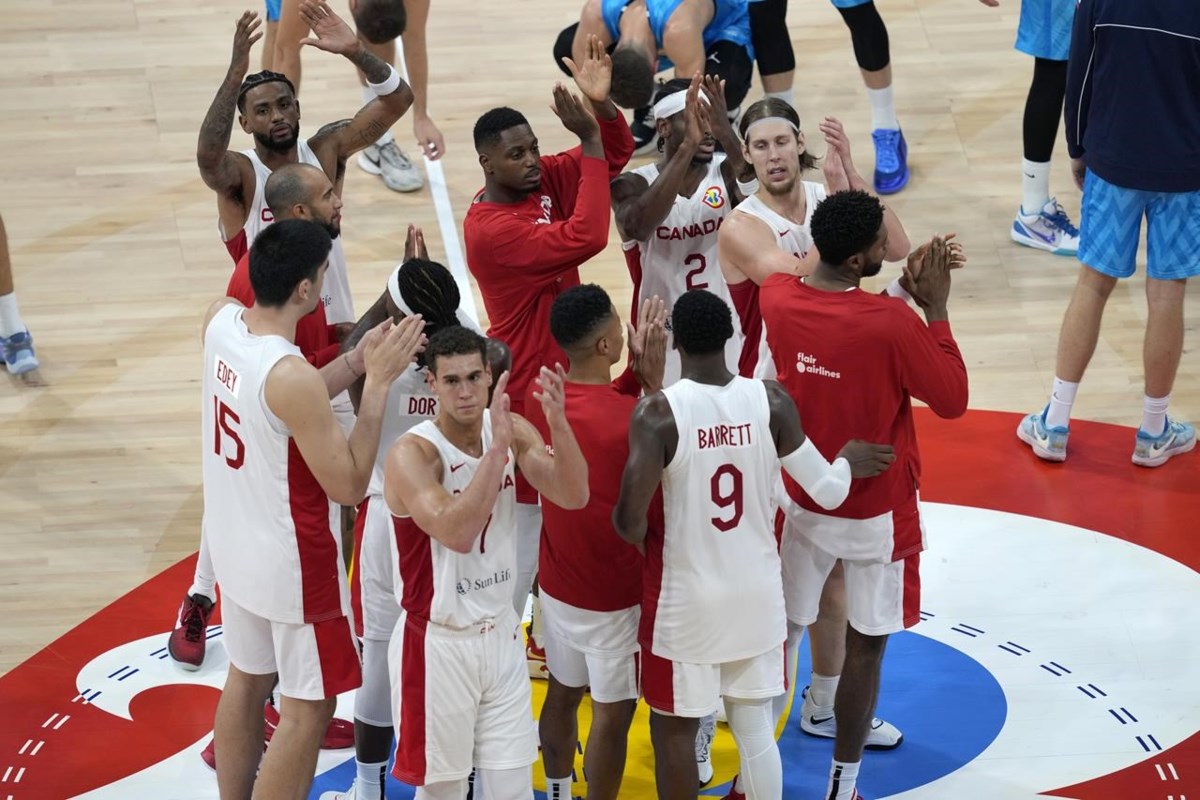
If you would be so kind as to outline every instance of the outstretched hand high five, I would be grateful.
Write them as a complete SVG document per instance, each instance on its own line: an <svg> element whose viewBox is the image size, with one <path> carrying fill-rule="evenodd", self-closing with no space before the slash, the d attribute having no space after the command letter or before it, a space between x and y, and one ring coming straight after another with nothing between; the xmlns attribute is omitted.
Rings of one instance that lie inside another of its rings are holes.
<svg viewBox="0 0 1200 800"><path fill-rule="evenodd" d="M318 49L342 55L349 55L355 52L361 45L355 33L330 7L326 0L301 0L299 11L302 18L310 27L315 38L310 37L301 40L300 44L316 47Z"/></svg>
<svg viewBox="0 0 1200 800"><path fill-rule="evenodd" d="M489 407L492 429L491 449L503 453L507 452L512 443L513 435L513 425L510 408L510 398L506 391L510 375L509 371L505 371L500 376L494 387L491 401Z"/></svg>
<svg viewBox="0 0 1200 800"><path fill-rule="evenodd" d="M612 74L612 61L598 37L593 34L588 36L585 46L585 56L582 64L577 64L569 57L564 57L563 61L581 92L591 101L596 104L606 103L609 98Z"/></svg>
<svg viewBox="0 0 1200 800"><path fill-rule="evenodd" d="M599 125L588 106L577 96L570 93L565 86L560 83L555 86L553 93L554 104L550 108L560 120L566 129L572 132L584 142L594 141L599 142Z"/></svg>
<svg viewBox="0 0 1200 800"><path fill-rule="evenodd" d="M230 66L230 70L244 76L249 71L249 58L251 47L262 38L263 33L259 31L262 21L258 14L250 11L245 11L239 19L236 25Z"/></svg>

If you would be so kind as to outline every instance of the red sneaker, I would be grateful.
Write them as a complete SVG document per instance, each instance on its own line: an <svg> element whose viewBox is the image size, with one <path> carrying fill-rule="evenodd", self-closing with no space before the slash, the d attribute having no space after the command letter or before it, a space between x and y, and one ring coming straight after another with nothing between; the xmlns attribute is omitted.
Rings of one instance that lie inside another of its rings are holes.
<svg viewBox="0 0 1200 800"><path fill-rule="evenodd" d="M729 791L725 796L723 800L746 800L745 794L736 790L735 788L737 780L737 775L731 783Z"/></svg>
<svg viewBox="0 0 1200 800"><path fill-rule="evenodd" d="M330 721L323 738L320 748L333 750L348 748L354 746L354 726L352 722L335 717ZM279 712L274 705L267 703L264 708L264 716L266 736L266 741L270 741L272 735L280 720Z"/></svg>
<svg viewBox="0 0 1200 800"><path fill-rule="evenodd" d="M213 607L213 601L203 595L196 594L186 597L180 609L177 625L169 636L168 649L171 658L183 669L191 671L199 670L205 657L207 626Z"/></svg>
<svg viewBox="0 0 1200 800"><path fill-rule="evenodd" d="M531 679L547 680L549 675L544 648L538 647L531 633L531 625L526 625L526 639L527 643L526 650L528 675Z"/></svg>
<svg viewBox="0 0 1200 800"><path fill-rule="evenodd" d="M200 757L209 768L216 771L215 744L215 738L209 741L205 748L201 752ZM268 726L266 729L266 739L264 742L264 754L266 751L266 742L269 741L272 728Z"/></svg>

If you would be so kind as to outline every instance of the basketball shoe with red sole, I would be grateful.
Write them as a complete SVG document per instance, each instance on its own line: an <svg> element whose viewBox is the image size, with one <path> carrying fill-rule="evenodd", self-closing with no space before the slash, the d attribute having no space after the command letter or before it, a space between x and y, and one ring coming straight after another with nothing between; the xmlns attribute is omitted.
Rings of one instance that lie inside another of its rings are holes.
<svg viewBox="0 0 1200 800"><path fill-rule="evenodd" d="M354 743L354 727L352 722L338 718L333 718L328 725L320 748L333 750L351 748ZM271 740L275 730L281 719L278 711L271 703L264 705L264 753L267 745ZM211 740L201 753L201 758L210 768L215 770L215 740Z"/></svg>
<svg viewBox="0 0 1200 800"><path fill-rule="evenodd" d="M531 679L547 680L549 675L544 648L538 647L531 633L531 625L526 625L526 650L528 674Z"/></svg>
<svg viewBox="0 0 1200 800"><path fill-rule="evenodd" d="M199 670L205 657L208 620L212 613L214 602L201 594L194 594L186 597L181 606L176 627L169 636L168 649L171 658L183 669L191 671Z"/></svg>

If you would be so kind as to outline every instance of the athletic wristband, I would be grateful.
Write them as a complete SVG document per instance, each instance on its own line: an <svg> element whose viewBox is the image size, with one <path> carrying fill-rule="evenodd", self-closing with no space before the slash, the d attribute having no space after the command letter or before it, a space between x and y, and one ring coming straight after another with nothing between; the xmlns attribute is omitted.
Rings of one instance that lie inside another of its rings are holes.
<svg viewBox="0 0 1200 800"><path fill-rule="evenodd" d="M738 191L742 194L743 197L748 197L757 192L760 186L759 182L757 178L754 178L748 181L744 181L738 180L736 183Z"/></svg>
<svg viewBox="0 0 1200 800"><path fill-rule="evenodd" d="M819 506L827 510L835 509L842 504L848 495L851 481L850 465L845 458L837 458L831 466L808 438L805 442L790 454L780 459L781 466Z"/></svg>
<svg viewBox="0 0 1200 800"><path fill-rule="evenodd" d="M912 301L913 299L910 293L904 289L899 278L897 278L890 283L885 290L885 294L892 297L902 299L907 303Z"/></svg>
<svg viewBox="0 0 1200 800"><path fill-rule="evenodd" d="M395 68L389 65L390 74L387 79L380 83L374 83L368 82L367 85L377 96L383 96L388 95L396 91L400 84L401 79L399 74Z"/></svg>

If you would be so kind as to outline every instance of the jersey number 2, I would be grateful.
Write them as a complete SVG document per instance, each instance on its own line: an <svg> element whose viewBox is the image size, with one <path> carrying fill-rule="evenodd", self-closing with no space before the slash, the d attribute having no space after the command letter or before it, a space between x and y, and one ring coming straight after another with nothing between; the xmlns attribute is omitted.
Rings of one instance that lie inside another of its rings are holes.
<svg viewBox="0 0 1200 800"><path fill-rule="evenodd" d="M214 452L218 455L224 455L227 465L234 470L239 469L243 466L245 453L244 444L238 434L235 424L240 424L240 419L236 413L218 398L214 395ZM223 434L231 440L233 448L233 454L223 453Z"/></svg>
<svg viewBox="0 0 1200 800"><path fill-rule="evenodd" d="M705 256L701 254L691 254L684 259L684 264L687 265L695 263L698 265L688 271L685 277L686 290L699 289L707 289L710 284L706 281L699 281L693 282L693 278L706 270L707 264Z"/></svg>
<svg viewBox="0 0 1200 800"><path fill-rule="evenodd" d="M713 474L710 482L712 503L721 509L732 509L732 516L726 518L722 516L714 516L710 520L714 527L721 532L727 532L737 527L743 515L743 475L733 464L725 464L718 468ZM723 480L727 475L730 480L728 492L723 489Z"/></svg>

